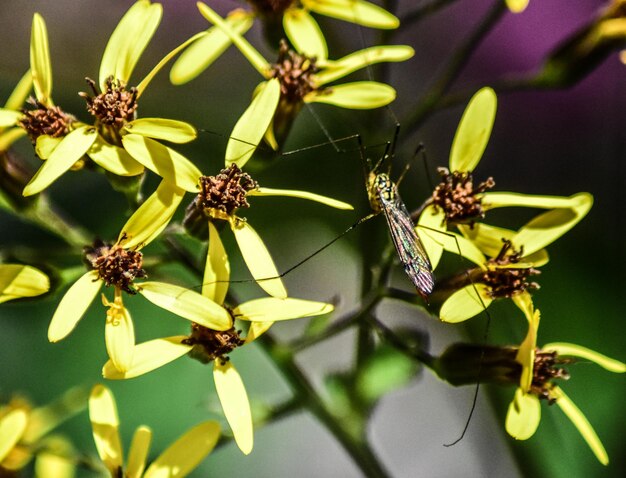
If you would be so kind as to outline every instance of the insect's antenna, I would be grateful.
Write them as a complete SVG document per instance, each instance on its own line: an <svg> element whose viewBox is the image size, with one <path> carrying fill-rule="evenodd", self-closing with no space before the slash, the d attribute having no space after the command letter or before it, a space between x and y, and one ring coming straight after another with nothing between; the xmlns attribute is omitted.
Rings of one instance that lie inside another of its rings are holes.
<svg viewBox="0 0 626 478"><path fill-rule="evenodd" d="M313 117L322 131L334 148L337 153L342 152L342 150L335 144L336 142L332 137L319 116L314 110L308 103L304 103L307 110Z"/></svg>

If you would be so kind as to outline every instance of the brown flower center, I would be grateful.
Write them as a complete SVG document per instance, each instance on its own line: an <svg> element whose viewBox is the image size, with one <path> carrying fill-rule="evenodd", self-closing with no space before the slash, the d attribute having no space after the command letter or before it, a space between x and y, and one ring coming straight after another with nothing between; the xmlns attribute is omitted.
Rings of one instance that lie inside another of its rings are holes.
<svg viewBox="0 0 626 478"><path fill-rule="evenodd" d="M556 352L544 352L537 349L533 366L533 377L531 385L531 391L541 399L548 400L550 404L554 403L555 399L550 397L550 391L555 385L552 380L558 379L567 380L570 376L567 370L558 366L565 364L572 363L574 360L559 357Z"/></svg>
<svg viewBox="0 0 626 478"><path fill-rule="evenodd" d="M112 285L131 294L136 294L136 290L132 283L135 278L142 278L148 276L142 266L142 253L138 251L124 249L121 245L117 244L113 245L107 244L98 239L93 246L89 246L84 249L84 256L89 266L98 271L98 275L105 283L108 286Z"/></svg>
<svg viewBox="0 0 626 478"><path fill-rule="evenodd" d="M279 79L281 91L281 98L289 103L301 103L304 97L309 93L317 88L312 77L318 71L315 64L316 60L290 50L285 40L281 40L279 51L278 61L272 65L271 77Z"/></svg>
<svg viewBox="0 0 626 478"><path fill-rule="evenodd" d="M200 178L201 191L192 205L201 208L208 217L216 217L212 210L217 210L229 216L233 214L239 207L250 207L246 197L248 192L257 188L259 184L251 178L249 174L245 173L236 164L232 164L227 168L223 169L215 176L204 176Z"/></svg>
<svg viewBox="0 0 626 478"><path fill-rule="evenodd" d="M537 275L541 272L533 267L523 268L512 268L507 266L520 262L523 254L523 247L518 251L513 250L511 241L507 240L503 240L503 246L497 257L490 259L487 264L487 270L483 275L481 282L489 286L490 290L490 294L492 298L509 298L526 290L534 290L539 289L539 285L535 282L529 282L528 278L533 275Z"/></svg>
<svg viewBox="0 0 626 478"><path fill-rule="evenodd" d="M38 137L42 135L48 135L54 137L62 137L68 134L71 123L76 120L73 116L63 111L60 107L56 106L48 107L31 97L27 102L35 108L22 110L24 116L20 119L19 124L27 133L33 143L35 143Z"/></svg>
<svg viewBox="0 0 626 478"><path fill-rule="evenodd" d="M193 347L190 353L191 357L203 363L207 363L219 359L222 365L230 359L226 356L236 348L243 345L245 342L240 336L241 331L238 331L233 327L225 331L217 331L203 326L196 323L192 323L192 331L190 336L182 342Z"/></svg>
<svg viewBox="0 0 626 478"><path fill-rule="evenodd" d="M138 91L134 86L127 90L124 83L109 76L105 83L106 87L104 92L99 92L96 82L89 78L85 79L93 92L93 96L83 92L78 94L86 100L89 113L96 117L98 122L103 125L120 129L129 121L135 119L137 107L137 99Z"/></svg>
<svg viewBox="0 0 626 478"><path fill-rule="evenodd" d="M438 172L442 177L442 181L435 189L432 196L432 201L435 206L443 209L446 215L446 220L448 224L468 224L473 225L477 219L482 219L485 215L482 205L482 197L477 196L486 190L495 187L495 182L491 177L474 188L472 173L455 171L451 173L445 168L438 168Z"/></svg>

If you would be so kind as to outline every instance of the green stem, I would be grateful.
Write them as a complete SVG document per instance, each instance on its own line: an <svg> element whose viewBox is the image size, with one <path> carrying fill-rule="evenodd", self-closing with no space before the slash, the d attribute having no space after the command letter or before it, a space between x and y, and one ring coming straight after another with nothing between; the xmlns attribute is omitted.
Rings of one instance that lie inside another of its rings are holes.
<svg viewBox="0 0 626 478"><path fill-rule="evenodd" d="M62 216L52 205L48 200L46 196L42 195L29 207L22 210L23 216L43 229L52 233L63 240L71 246L81 249L86 245L92 242L93 239L90 233Z"/></svg>
<svg viewBox="0 0 626 478"><path fill-rule="evenodd" d="M377 478L384 478L390 476L378 459L368 443L364 432L358 436L347 428L339 416L332 413L328 406L324 402L306 376L295 363L294 356L292 351L276 343L269 335L265 334L258 340L266 352L280 368L286 380L290 383L297 400L305 405L336 438L366 477Z"/></svg>

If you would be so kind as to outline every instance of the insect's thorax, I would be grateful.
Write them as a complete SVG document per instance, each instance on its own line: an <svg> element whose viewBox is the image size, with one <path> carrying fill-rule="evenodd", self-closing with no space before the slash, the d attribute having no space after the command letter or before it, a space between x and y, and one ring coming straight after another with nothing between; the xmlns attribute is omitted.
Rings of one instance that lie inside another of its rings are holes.
<svg viewBox="0 0 626 478"><path fill-rule="evenodd" d="M381 173L377 174L370 171L368 179L368 196L372 209L376 212L380 212L382 208L381 200L390 201L394 201L397 196L397 190L395 185L386 173Z"/></svg>

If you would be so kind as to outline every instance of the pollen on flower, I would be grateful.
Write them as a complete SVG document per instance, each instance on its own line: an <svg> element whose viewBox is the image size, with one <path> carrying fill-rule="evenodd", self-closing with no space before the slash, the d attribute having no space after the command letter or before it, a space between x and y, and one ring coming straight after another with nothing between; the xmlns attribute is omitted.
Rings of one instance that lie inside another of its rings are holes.
<svg viewBox="0 0 626 478"><path fill-rule="evenodd" d="M230 359L226 356L236 348L243 345L245 342L240 336L241 331L238 331L233 327L225 331L217 331L203 326L196 323L192 323L192 331L190 336L181 343L193 346L189 354L193 358L205 364L215 360L220 360L222 364Z"/></svg>
<svg viewBox="0 0 626 478"><path fill-rule="evenodd" d="M546 352L537 349L533 366L533 377L531 387L531 392L536 395L541 399L548 400L549 404L553 404L556 400L549 395L551 390L555 385L552 381L556 379L568 380L570 376L568 371L558 366L564 364L571 363L573 359L567 359L559 357L556 351Z"/></svg>
<svg viewBox="0 0 626 478"><path fill-rule="evenodd" d="M107 244L98 239L93 246L84 247L84 256L89 266L98 271L98 275L105 283L108 286L112 285L131 294L136 294L136 291L132 284L135 278L141 278L146 277L146 273L142 266L142 253L138 251L124 249L121 245L117 244L113 245Z"/></svg>
<svg viewBox="0 0 626 478"><path fill-rule="evenodd" d="M300 103L306 95L317 88L312 77L318 70L316 66L316 59L307 57L289 49L287 42L281 39L279 50L279 54L277 63L272 64L271 75L272 78L278 78L281 90L281 98L289 103Z"/></svg>
<svg viewBox="0 0 626 478"><path fill-rule="evenodd" d="M442 181L435 189L432 195L432 203L437 207L442 208L446 215L446 220L448 224L468 224L472 227L477 219L482 219L485 215L482 205L482 198L477 196L485 191L494 187L495 183L492 177L474 187L472 174L468 172L453 171L451 174L447 168L438 168L438 172L442 177Z"/></svg>
<svg viewBox="0 0 626 478"><path fill-rule="evenodd" d="M93 92L93 96L83 92L78 94L86 100L89 113L96 117L99 123L109 126L120 128L129 121L135 119L137 107L137 100L138 90L134 87L127 89L124 83L109 76L105 83L107 88L103 92L99 92L97 85L91 78L85 78Z"/></svg>
<svg viewBox="0 0 626 478"><path fill-rule="evenodd" d="M63 111L60 107L56 106L48 107L35 99L31 97L27 101L34 109L26 109L22 110L24 116L20 119L19 124L26 132L34 144L37 138L42 135L48 135L54 137L61 137L68 134L71 123L76 120L73 116Z"/></svg>
<svg viewBox="0 0 626 478"><path fill-rule="evenodd" d="M534 290L539 289L539 285L535 282L529 282L528 279L531 275L537 275L541 272L533 267L521 268L517 268L503 267L520 262L523 255L523 247L518 251L514 251L511 241L503 240L503 246L497 257L490 259L487 263L487 270L483 275L481 282L489 286L489 293L492 298L509 298L526 290Z"/></svg>

